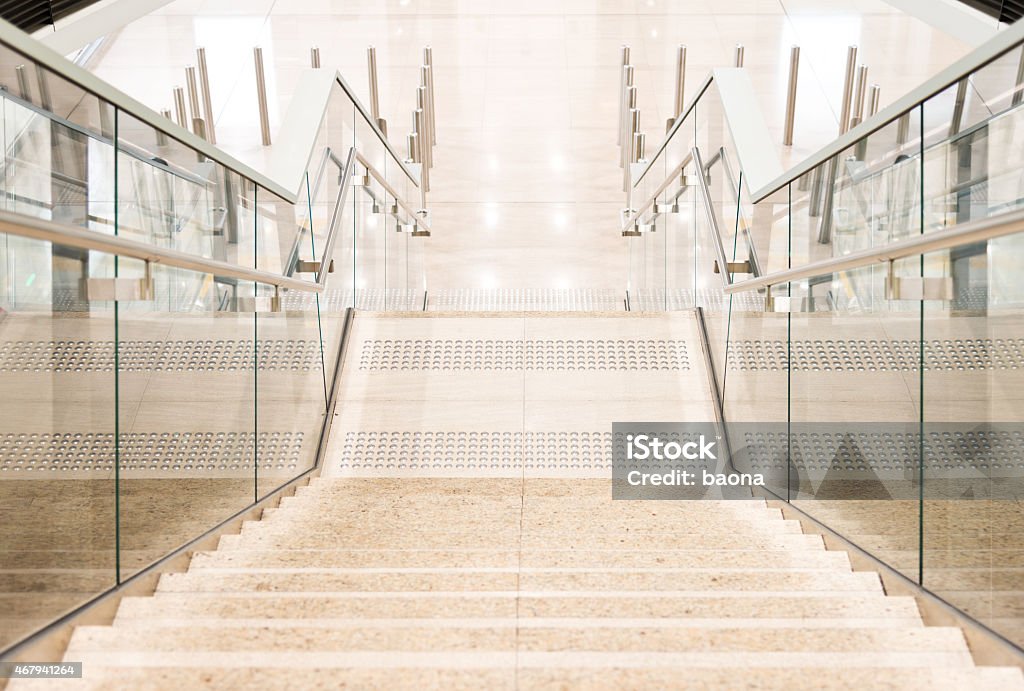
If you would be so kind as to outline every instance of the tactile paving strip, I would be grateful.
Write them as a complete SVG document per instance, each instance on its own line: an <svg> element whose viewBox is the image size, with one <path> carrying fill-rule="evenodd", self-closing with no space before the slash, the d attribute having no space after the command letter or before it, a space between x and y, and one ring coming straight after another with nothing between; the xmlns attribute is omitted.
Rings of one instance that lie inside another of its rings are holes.
<svg viewBox="0 0 1024 691"><path fill-rule="evenodd" d="M394 470L443 470L512 469L521 466L523 440L521 432L388 432L361 431L346 433L339 466L344 469L381 471Z"/></svg>
<svg viewBox="0 0 1024 691"><path fill-rule="evenodd" d="M920 343L915 340L862 339L858 340L793 340L790 354L794 371L916 371L920 369ZM924 369L930 371L1016 370L1024 368L1024 339L948 339L924 341ZM732 370L763 371L786 370L787 348L785 340L738 340L729 343L728 367Z"/></svg>
<svg viewBox="0 0 1024 691"><path fill-rule="evenodd" d="M120 470L144 470L179 472L247 470L253 468L253 434L244 432L152 432L123 434L120 450ZM115 435L111 433L24 433L0 435L0 473L31 473L35 471L112 471L114 467ZM259 468L267 470L296 469L302 461L304 432L261 432L258 436Z"/></svg>
<svg viewBox="0 0 1024 691"><path fill-rule="evenodd" d="M764 296L756 293L743 293L731 296L726 295L720 291L705 289L695 291L688 289L676 290L637 290L630 293L630 311L675 311L691 309L698 305L711 312L720 312L726 310L764 312Z"/></svg>
<svg viewBox="0 0 1024 691"><path fill-rule="evenodd" d="M622 291L607 289L496 289L492 290L445 290L429 295L428 310L433 311L623 311L625 307L625 296Z"/></svg>
<svg viewBox="0 0 1024 691"><path fill-rule="evenodd" d="M120 341L119 367L122 372L151 372L170 371L179 372L246 371L253 367L253 343L245 340L205 340L141 341ZM114 372L114 343L110 341L67 340L63 341L0 341L0 372ZM306 372L322 370L322 362L319 341L311 339L259 340L259 370Z"/></svg>
<svg viewBox="0 0 1024 691"><path fill-rule="evenodd" d="M546 432L426 431L347 431L338 462L339 469L380 472L416 471L551 470L605 470L612 473L612 443L624 444L622 433L574 431ZM822 434L794 433L790 441L795 466L798 470L858 474L868 472L917 472L918 438L915 434L878 434L856 433L835 435L836 440ZM1016 475L1024 468L1024 432L964 431L956 434L936 433L927 435L928 476ZM739 471L767 473L786 470L787 437L783 434L749 432L733 442ZM699 469L703 462L657 461L634 462L630 467L645 469ZM648 430L666 440L680 440L678 432ZM962 459L976 457L978 448L985 451L985 460L975 464Z"/></svg>
<svg viewBox="0 0 1024 691"><path fill-rule="evenodd" d="M685 340L583 339L572 340L470 339L366 340L364 341L360 359L360 369L372 371L395 370L686 370L690 368Z"/></svg>
<svg viewBox="0 0 1024 691"><path fill-rule="evenodd" d="M872 472L887 471L918 472L920 437L916 433L839 433L832 434L794 433L788 439L794 465L800 470ZM1024 434L1019 432L966 430L953 434L946 432L927 433L925 437L926 474L932 475L946 471L976 471L995 474L1010 472L1017 476L1024 467ZM743 470L758 472L784 470L787 444L787 434L747 432L743 435L744 455ZM978 462L965 461L964 458L985 458Z"/></svg>

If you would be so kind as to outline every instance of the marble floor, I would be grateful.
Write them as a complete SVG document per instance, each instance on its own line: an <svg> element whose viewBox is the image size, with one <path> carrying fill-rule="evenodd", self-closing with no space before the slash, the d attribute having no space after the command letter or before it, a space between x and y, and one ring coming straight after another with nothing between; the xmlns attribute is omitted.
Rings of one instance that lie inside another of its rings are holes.
<svg viewBox="0 0 1024 691"><path fill-rule="evenodd" d="M272 128L280 125L299 73L308 66L310 46L319 46L324 67L338 68L362 99L367 97L366 46L375 44L380 74L381 111L399 142L410 127L422 45L433 46L438 130L430 203L434 221L427 266L429 290L623 290L627 278L627 247L616 226L623 202L616 139L619 46L631 44L642 118L649 145L656 143L672 104L676 45L688 44L687 95L692 95L709 68L731 65L734 45L741 42L761 109L776 141L781 141L790 44L800 44L803 52L794 147L779 149L783 161L796 161L835 137L847 43L860 45L860 58L880 87L883 106L966 52L970 47L879 0L746 0L715 4L706 0L654 0L483 2L460 0L287 0L178 0L119 31L92 70L153 108L170 108L172 87L183 83L185 66L194 62L194 48L207 48L219 145L256 165L266 161L268 151L260 146L251 49L262 44L267 65Z"/></svg>

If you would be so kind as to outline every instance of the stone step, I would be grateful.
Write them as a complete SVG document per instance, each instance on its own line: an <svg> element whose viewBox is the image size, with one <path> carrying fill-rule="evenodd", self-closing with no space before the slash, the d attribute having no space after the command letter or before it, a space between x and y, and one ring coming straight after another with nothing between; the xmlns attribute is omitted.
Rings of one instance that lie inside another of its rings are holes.
<svg viewBox="0 0 1024 691"><path fill-rule="evenodd" d="M520 688L541 689L580 688L615 691L627 688L674 688L685 678L687 689L710 691L727 688L845 691L855 689L888 689L904 691L961 691L974 688L988 691L1019 690L1024 686L1019 668L844 668L803 667L740 669L731 666L725 669L618 669L569 667L551 668L502 668L446 669L401 667L357 668L326 667L309 669L286 663L276 667L229 668L215 664L208 666L90 667L86 680L61 680L61 688L82 691L118 688L199 688L224 691L246 688L275 689L315 688L337 688L340 682L351 688L475 689L511 690ZM10 689L31 691L55 688L51 680L16 680L9 685Z"/></svg>
<svg viewBox="0 0 1024 691"><path fill-rule="evenodd" d="M555 522L547 520L540 521L517 514L498 517L474 516L463 522L453 521L443 525L417 525L417 520L409 517L350 519L343 522L319 521L313 524L286 516L277 521L245 521L240 534L290 534L300 530L305 535L326 537L343 533L356 535L370 531L381 535L412 530L461 534L498 529L509 529L537 535L554 534L558 535L594 533L615 534L625 533L646 535L656 540L660 536L690 535L696 532L712 535L716 534L726 536L738 533L749 535L803 534L799 521L768 521L762 522L733 520L727 523L717 521L659 522L643 521L608 521L599 516L588 522Z"/></svg>
<svg viewBox="0 0 1024 691"><path fill-rule="evenodd" d="M629 593L598 591L502 591L470 594L446 591L431 592L319 593L157 593L151 597L129 597L122 600L116 616L117 621L150 618L289 618L294 619L404 617L606 617L614 619L627 612L632 617L765 618L797 618L920 619L915 601L908 597L886 597L879 594L858 594L836 595L812 591L778 593L774 592L670 591L651 593Z"/></svg>
<svg viewBox="0 0 1024 691"><path fill-rule="evenodd" d="M711 551L642 549L635 550L617 549L605 550L581 549L508 550L480 549L453 550L435 549L393 550L389 549L259 550L237 549L193 553L189 570L212 568L371 568L391 569L406 568L508 568L513 570L534 568L609 569L698 568L714 570L752 568L851 569L846 552L827 551L819 547L808 549L758 549Z"/></svg>
<svg viewBox="0 0 1024 691"><path fill-rule="evenodd" d="M317 592L376 591L408 592L427 591L549 591L553 590L650 591L806 591L882 593L881 583L877 574L862 572L747 572L720 573L677 571L670 573L611 573L599 571L576 573L482 573L471 568L451 573L390 573L378 571L362 572L277 573L256 570L246 573L211 573L207 571L163 574L156 589L160 592Z"/></svg>
<svg viewBox="0 0 1024 691"><path fill-rule="evenodd" d="M345 627L301 626L252 626L246 623L205 624L155 627L146 622L121 622L116 626L85 626L76 628L67 650L67 660L79 652L174 651L218 651L227 653L245 651L430 651L481 650L651 652L790 652L794 650L825 652L876 652L946 653L961 656L969 650L960 631L955 628L850 628L832 631L818 628L692 628L660 625L610 627L598 624L568 627L517 627L514 621L505 623L484 619L471 626L374 626L374 621L348 623Z"/></svg>
<svg viewBox="0 0 1024 691"><path fill-rule="evenodd" d="M450 548L532 549L584 545L590 549L678 549L697 550L802 549L825 548L821 536L800 534L718 535L677 533L660 535L655 538L649 534L520 534L517 526L500 529L481 529L476 532L452 532L420 526L406 531L374 532L370 527L358 534L347 533L318 535L305 533L302 526L296 526L294 534L249 532L245 534L221 536L217 549L264 549L371 548L385 543L394 548Z"/></svg>

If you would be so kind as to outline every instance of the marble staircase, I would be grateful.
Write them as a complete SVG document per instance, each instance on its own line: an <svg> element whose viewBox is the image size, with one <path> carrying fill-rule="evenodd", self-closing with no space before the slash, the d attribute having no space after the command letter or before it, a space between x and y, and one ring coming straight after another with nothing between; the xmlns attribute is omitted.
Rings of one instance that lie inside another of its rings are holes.
<svg viewBox="0 0 1024 691"><path fill-rule="evenodd" d="M109 626L78 626L71 638L64 659L83 662L86 676L79 682L18 681L8 688L164 689L193 688L769 689L1024 689L1021 668L977 666L961 630L925 625L914 598L888 595L877 573L854 570L847 553L834 551L763 501L616 501L611 498L604 435L618 419L671 420L710 416L710 398L692 314L664 315L488 317L440 314L415 318L361 316L356 320L341 382L340 401L322 474L210 550L193 553L187 572L163 574L152 596L124 598Z"/></svg>

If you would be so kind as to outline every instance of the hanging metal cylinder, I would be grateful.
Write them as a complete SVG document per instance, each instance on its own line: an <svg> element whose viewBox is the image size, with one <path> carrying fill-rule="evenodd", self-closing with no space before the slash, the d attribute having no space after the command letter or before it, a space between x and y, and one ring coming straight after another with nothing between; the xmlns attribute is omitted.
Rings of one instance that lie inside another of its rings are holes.
<svg viewBox="0 0 1024 691"><path fill-rule="evenodd" d="M851 106L853 97L853 89L855 77L857 54L858 49L856 45L848 46L844 80L844 86L839 127L839 133L842 134L846 132L849 127Z"/></svg>
<svg viewBox="0 0 1024 691"><path fill-rule="evenodd" d="M799 69L800 50L799 46L793 45L791 49L789 77L783 144L787 146L792 146L793 142L798 75Z"/></svg>

